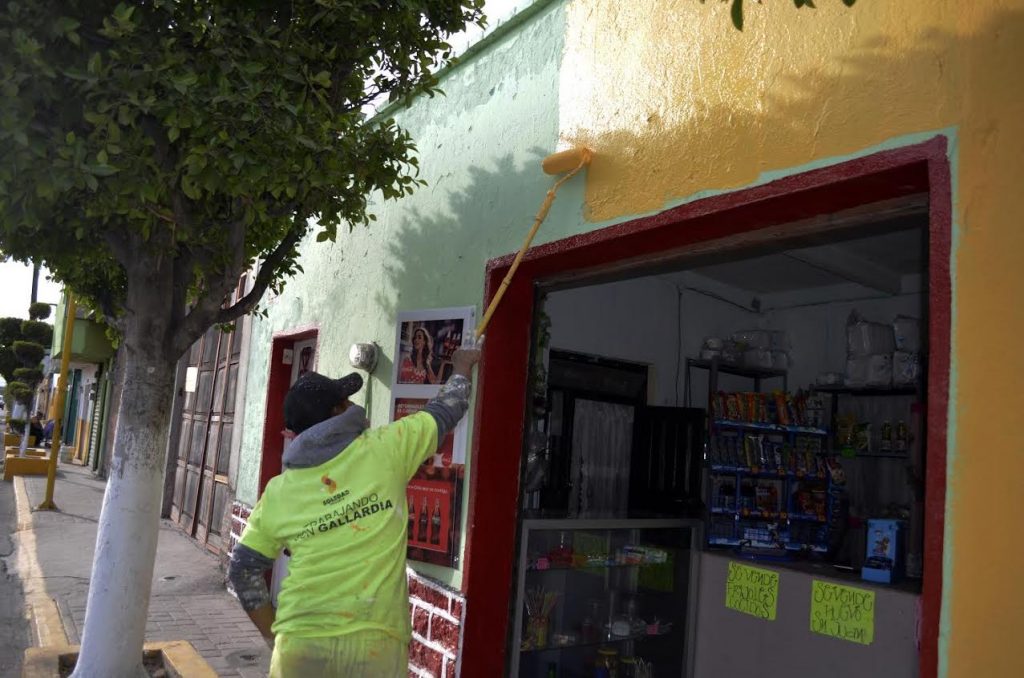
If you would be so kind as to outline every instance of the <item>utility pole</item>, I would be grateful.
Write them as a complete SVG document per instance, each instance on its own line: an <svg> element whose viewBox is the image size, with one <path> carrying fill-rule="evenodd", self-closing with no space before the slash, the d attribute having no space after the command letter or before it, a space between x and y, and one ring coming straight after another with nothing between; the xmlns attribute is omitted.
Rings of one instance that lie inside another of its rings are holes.
<svg viewBox="0 0 1024 678"><path fill-rule="evenodd" d="M51 447L47 476L46 494L43 502L37 508L41 510L56 510L57 508L53 500L56 473L62 435L62 419L59 415L64 409L67 387L67 378L72 348L72 343L76 312L76 303L72 292L69 288L65 288L67 298L65 320L63 328L61 359L61 367L58 379L55 409L54 426L52 434Z"/></svg>
<svg viewBox="0 0 1024 678"><path fill-rule="evenodd" d="M37 262L33 262L33 267L31 291L31 304L35 304L37 302L38 294L38 284L40 272L40 264Z"/></svg>

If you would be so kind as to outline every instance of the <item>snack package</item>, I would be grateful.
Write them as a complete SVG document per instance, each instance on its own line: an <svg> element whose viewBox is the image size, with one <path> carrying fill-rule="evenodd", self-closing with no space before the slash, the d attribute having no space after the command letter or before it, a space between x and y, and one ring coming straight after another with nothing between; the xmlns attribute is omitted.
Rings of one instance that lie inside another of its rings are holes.
<svg viewBox="0 0 1024 678"><path fill-rule="evenodd" d="M767 404L768 400L767 394L758 394L757 402L758 408L758 416L757 421L761 423L770 423Z"/></svg>
<svg viewBox="0 0 1024 678"><path fill-rule="evenodd" d="M786 470L792 473L795 473L797 469L796 458L793 448L787 444L782 445L782 453L784 466Z"/></svg>
<svg viewBox="0 0 1024 678"><path fill-rule="evenodd" d="M758 414L758 394L756 393L749 392L744 394L744 399L745 407L743 413L744 421L751 422L756 422Z"/></svg>
<svg viewBox="0 0 1024 678"><path fill-rule="evenodd" d="M784 426L790 425L790 412L785 406L785 394L781 391L774 391L772 394L772 399L775 403L775 421Z"/></svg>
<svg viewBox="0 0 1024 678"><path fill-rule="evenodd" d="M730 420L738 421L742 419L740 405L740 400L738 394L733 393L726 396L726 418Z"/></svg>

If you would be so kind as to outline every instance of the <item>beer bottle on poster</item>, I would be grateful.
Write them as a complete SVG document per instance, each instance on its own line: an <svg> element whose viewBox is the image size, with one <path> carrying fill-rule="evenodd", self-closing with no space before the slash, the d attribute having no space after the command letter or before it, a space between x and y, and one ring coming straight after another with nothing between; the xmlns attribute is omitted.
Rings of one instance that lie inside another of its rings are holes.
<svg viewBox="0 0 1024 678"><path fill-rule="evenodd" d="M421 510L419 514L418 523L417 541L423 542L427 542L428 538L428 505L427 498L424 496L421 506Z"/></svg>
<svg viewBox="0 0 1024 678"><path fill-rule="evenodd" d="M415 504L413 497L409 496L407 500L408 524L407 537L409 541L414 541L416 519Z"/></svg>
<svg viewBox="0 0 1024 678"><path fill-rule="evenodd" d="M434 545L439 545L441 540L441 524L440 499L436 497L435 502L434 510L431 517L430 536L430 543Z"/></svg>

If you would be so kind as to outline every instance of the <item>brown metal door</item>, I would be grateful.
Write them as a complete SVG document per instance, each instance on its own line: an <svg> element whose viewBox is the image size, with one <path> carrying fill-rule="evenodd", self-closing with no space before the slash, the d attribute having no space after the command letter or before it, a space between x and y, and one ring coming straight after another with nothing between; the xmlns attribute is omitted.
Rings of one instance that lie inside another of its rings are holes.
<svg viewBox="0 0 1024 678"><path fill-rule="evenodd" d="M218 552L223 548L221 530L228 493L228 477L234 418L234 407L241 346L240 323L236 323L237 331L224 332L212 327L192 348L188 356L188 370L194 372L195 386L191 391L186 389L177 455L177 464L171 518L185 531L213 551Z"/></svg>

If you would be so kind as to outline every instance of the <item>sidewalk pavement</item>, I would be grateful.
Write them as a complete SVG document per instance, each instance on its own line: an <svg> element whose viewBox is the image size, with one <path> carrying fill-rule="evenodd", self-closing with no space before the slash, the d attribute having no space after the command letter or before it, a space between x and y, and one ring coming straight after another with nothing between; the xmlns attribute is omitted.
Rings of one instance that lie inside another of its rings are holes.
<svg viewBox="0 0 1024 678"><path fill-rule="evenodd" d="M17 507L18 526L12 537L15 552L6 565L20 580L36 631L36 644L47 645L64 643L60 626L69 644L80 644L98 521L105 483L82 467L62 463L58 473L54 499L60 511L35 511L45 496L45 477L15 477L14 485ZM185 536L172 522L161 521L156 564L146 630L146 641L188 640L221 677L255 678L267 675L270 649L235 599L224 588L224 578L216 557Z"/></svg>

